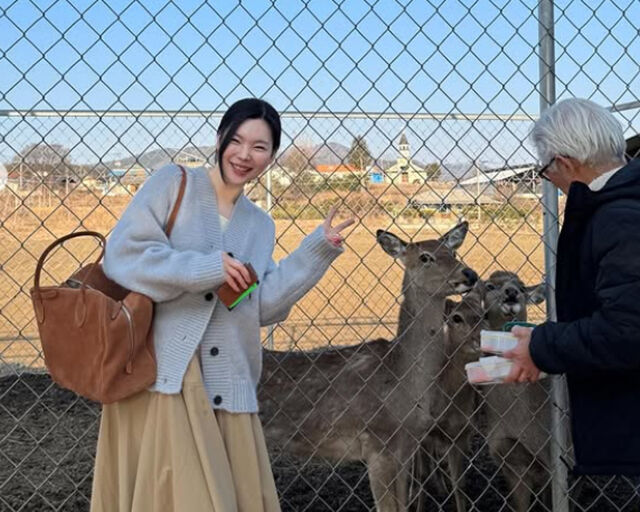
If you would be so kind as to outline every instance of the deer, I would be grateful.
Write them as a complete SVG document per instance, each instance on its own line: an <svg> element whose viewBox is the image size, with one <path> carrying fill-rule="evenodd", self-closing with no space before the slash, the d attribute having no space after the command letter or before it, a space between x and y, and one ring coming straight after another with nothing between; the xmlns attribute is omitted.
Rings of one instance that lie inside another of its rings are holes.
<svg viewBox="0 0 640 512"><path fill-rule="evenodd" d="M444 326L445 350L447 361L438 378L438 387L442 393L436 395L439 403L439 413L435 428L428 433L422 444L421 456L416 458L415 481L421 484L429 474L440 469L440 462L446 462L446 469L438 473L446 478L441 481L442 487L452 489L457 511L464 512L468 507L466 496L463 490L465 457L469 453L473 431L470 422L475 413L478 401L476 390L468 383L465 368L466 364L480 358L480 330L487 328L484 316L482 295L474 289L457 302L447 298L445 310ZM420 488L415 510L424 510L422 497L424 490Z"/></svg>
<svg viewBox="0 0 640 512"><path fill-rule="evenodd" d="M551 419L548 385L544 380L536 383L500 384L483 387L484 407L486 411L487 437L489 450L496 463L500 466L510 491L508 498L511 508L517 512L526 512L529 508L533 492L538 495L548 485L550 474L550 451L549 442ZM502 330L504 323L511 321L527 321L527 304L538 304L544 301L545 283L526 287L516 273L505 271L496 271L485 281L480 281L477 286L484 288L484 299L489 329ZM544 502L549 500L548 492L540 497Z"/></svg>
<svg viewBox="0 0 640 512"><path fill-rule="evenodd" d="M468 222L462 222L439 238L409 243L386 230L377 230L376 241L386 253L403 264L402 296L396 337L391 340L381 338L351 346L307 351L263 351L263 372L258 391L262 422L268 446L304 456L319 456L340 461L355 460L365 462L376 510L380 512L401 512L407 510L409 469L413 457L426 433L435 425L440 404L434 397L438 376L445 360L443 324L447 296L470 290L478 279L477 274L456 258L455 251L463 242L468 230Z"/></svg>

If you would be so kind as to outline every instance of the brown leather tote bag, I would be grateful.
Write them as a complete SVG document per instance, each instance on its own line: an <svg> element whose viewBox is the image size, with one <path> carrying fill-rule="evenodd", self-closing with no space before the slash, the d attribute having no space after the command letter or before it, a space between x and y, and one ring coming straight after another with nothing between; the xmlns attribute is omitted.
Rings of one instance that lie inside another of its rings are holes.
<svg viewBox="0 0 640 512"><path fill-rule="evenodd" d="M126 398L151 386L156 380L156 365L152 334L153 302L149 297L123 288L105 275L101 263L107 241L102 234L92 231L70 233L55 241L44 250L37 263L33 287L30 292L36 316L45 363L54 381L59 385L89 399L107 404ZM82 267L60 286L40 286L40 276L46 259L52 250L66 241L78 237L93 237L100 240L101 250L95 262ZM179 192L164 232L169 236L178 213L186 185L186 171L181 166L182 178Z"/></svg>

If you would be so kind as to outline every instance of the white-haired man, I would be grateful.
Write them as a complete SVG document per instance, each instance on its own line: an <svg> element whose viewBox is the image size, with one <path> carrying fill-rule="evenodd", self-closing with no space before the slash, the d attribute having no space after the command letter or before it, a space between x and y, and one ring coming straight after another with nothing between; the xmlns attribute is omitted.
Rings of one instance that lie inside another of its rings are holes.
<svg viewBox="0 0 640 512"><path fill-rule="evenodd" d="M534 126L531 137L540 161L539 176L549 180L567 195L564 220L557 247L556 299L558 321L544 323L533 329L515 328L512 332L520 339L516 349L507 354L514 362L509 382L536 381L541 370L553 374L566 373L570 400L570 409L577 474L611 474L640 475L640 160L626 161L623 128L609 111L585 99L567 99L546 110Z"/></svg>

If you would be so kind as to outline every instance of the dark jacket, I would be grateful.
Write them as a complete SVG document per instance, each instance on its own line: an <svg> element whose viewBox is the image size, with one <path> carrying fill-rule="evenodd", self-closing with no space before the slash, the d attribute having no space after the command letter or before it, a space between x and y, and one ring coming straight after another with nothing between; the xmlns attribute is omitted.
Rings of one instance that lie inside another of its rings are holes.
<svg viewBox="0 0 640 512"><path fill-rule="evenodd" d="M530 347L532 359L538 368L552 374L565 373L567 377L574 448L576 460L575 474L640 474L640 160L634 160L612 176L601 192L592 192L586 184L576 182L571 185L567 199L564 222L558 242L557 255L556 294L558 322L546 322L533 330Z"/></svg>

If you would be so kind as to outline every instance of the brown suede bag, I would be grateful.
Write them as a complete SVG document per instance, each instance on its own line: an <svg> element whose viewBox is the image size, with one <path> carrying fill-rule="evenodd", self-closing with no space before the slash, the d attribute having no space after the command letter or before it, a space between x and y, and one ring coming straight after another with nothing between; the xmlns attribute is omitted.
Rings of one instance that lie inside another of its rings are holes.
<svg viewBox="0 0 640 512"><path fill-rule="evenodd" d="M126 398L151 386L156 380L156 365L152 334L153 302L149 297L123 288L105 275L100 263L106 249L106 239L102 234L90 231L69 234L55 241L44 250L37 263L33 287L30 292L36 316L45 363L54 381L62 387L69 389L86 398L107 404ZM96 261L81 268L60 286L40 286L40 277L45 260L52 250L66 241L78 237L95 237L101 241L101 251ZM182 179L178 195L164 232L169 236L178 213L186 185L186 171L181 167Z"/></svg>

